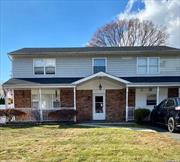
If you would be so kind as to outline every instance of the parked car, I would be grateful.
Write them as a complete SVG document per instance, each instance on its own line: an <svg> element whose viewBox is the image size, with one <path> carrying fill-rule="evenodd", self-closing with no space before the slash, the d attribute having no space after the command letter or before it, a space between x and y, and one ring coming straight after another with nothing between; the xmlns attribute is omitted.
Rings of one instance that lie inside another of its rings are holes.
<svg viewBox="0 0 180 162"><path fill-rule="evenodd" d="M167 125L168 129L171 132L175 132L179 127L180 129L180 98L178 97L172 97L174 98L169 98L162 101L159 105L155 106L151 113L151 114L150 118L152 123L158 123Z"/></svg>

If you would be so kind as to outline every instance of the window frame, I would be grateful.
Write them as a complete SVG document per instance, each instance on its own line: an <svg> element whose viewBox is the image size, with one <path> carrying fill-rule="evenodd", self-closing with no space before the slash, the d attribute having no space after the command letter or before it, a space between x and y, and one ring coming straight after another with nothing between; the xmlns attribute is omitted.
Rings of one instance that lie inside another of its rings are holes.
<svg viewBox="0 0 180 162"><path fill-rule="evenodd" d="M150 75L155 75L160 74L160 57L145 57L141 56L143 57L137 57L136 64L136 74L143 75L152 74ZM138 68L139 66L139 59L141 58L146 58L147 66L146 64L146 69L147 69L146 73L143 73L139 72ZM154 59L152 58L156 58L158 62L157 69L158 67L157 72L158 73L150 73L150 59Z"/></svg>
<svg viewBox="0 0 180 162"><path fill-rule="evenodd" d="M92 60L92 74L96 74L94 72L94 61L97 59L104 59L105 61L105 74L107 71L107 57L93 57Z"/></svg>
<svg viewBox="0 0 180 162"><path fill-rule="evenodd" d="M56 58L33 58L33 75L36 76L53 76L54 75L55 77L56 73ZM46 61L44 61L49 59L53 59L55 62L55 73L53 74L46 74L46 67L48 66L45 65ZM35 74L35 68L34 70L35 66L35 61L39 59L42 59L44 63L43 62L44 66L43 64L44 74Z"/></svg>

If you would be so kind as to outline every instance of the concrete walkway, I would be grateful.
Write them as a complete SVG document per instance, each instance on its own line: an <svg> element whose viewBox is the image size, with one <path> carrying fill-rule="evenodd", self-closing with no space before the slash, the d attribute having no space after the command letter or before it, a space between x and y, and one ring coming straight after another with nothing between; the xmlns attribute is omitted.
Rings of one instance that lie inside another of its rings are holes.
<svg viewBox="0 0 180 162"><path fill-rule="evenodd" d="M76 125L89 127L102 128L118 128L116 129L120 128L130 130L134 130L148 132L155 132L159 133L163 135L166 135L178 141L179 143L180 141L180 132L176 133L172 133L168 132L169 131L165 128L161 127L148 126L148 125L145 127L139 127L135 125L137 124L133 123L125 123L121 122L123 123L81 123ZM135 124L134 125L134 126L131 125Z"/></svg>
<svg viewBox="0 0 180 162"><path fill-rule="evenodd" d="M84 126L91 127L106 128L121 128L129 130L135 130L149 132L156 132L155 130L147 128L143 128L135 127L128 126L128 123L111 123L113 124L108 123L109 124L101 123L96 123L98 124L94 123L80 123L82 124L77 124L75 125ZM114 124L119 124L119 126L117 125L116 127ZM133 123L129 124L130 125Z"/></svg>

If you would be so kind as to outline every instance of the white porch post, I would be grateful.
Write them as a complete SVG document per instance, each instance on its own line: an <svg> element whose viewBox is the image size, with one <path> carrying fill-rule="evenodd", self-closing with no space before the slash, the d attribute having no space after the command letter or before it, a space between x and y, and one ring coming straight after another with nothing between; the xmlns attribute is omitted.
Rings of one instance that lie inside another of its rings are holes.
<svg viewBox="0 0 180 162"><path fill-rule="evenodd" d="M39 88L39 105L40 117L40 121L43 121L42 106L42 99L41 88Z"/></svg>
<svg viewBox="0 0 180 162"><path fill-rule="evenodd" d="M8 108L8 104L7 100L8 102L7 97L7 89L4 89L4 93L5 105L6 110Z"/></svg>
<svg viewBox="0 0 180 162"><path fill-rule="evenodd" d="M126 123L128 120L128 91L129 91L127 86L126 89Z"/></svg>
<svg viewBox="0 0 180 162"><path fill-rule="evenodd" d="M74 87L74 110L76 110L76 87ZM74 122L76 122L76 115L74 118Z"/></svg>
<svg viewBox="0 0 180 162"><path fill-rule="evenodd" d="M159 86L157 87L156 96L156 105L160 104L159 103Z"/></svg>

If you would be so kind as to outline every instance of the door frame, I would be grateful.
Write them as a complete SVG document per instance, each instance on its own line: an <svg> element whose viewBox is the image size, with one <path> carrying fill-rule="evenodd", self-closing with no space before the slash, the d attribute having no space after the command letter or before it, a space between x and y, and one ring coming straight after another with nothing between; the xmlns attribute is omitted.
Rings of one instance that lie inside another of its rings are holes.
<svg viewBox="0 0 180 162"><path fill-rule="evenodd" d="M93 101L92 106L92 116L93 118L91 119L96 120L105 120L106 118L106 91L104 90L93 90L93 96L92 103ZM104 111L103 115L105 115L101 118L100 119L96 118L95 107L95 96L103 96L103 113Z"/></svg>

